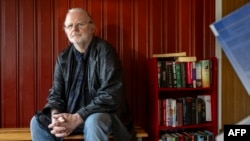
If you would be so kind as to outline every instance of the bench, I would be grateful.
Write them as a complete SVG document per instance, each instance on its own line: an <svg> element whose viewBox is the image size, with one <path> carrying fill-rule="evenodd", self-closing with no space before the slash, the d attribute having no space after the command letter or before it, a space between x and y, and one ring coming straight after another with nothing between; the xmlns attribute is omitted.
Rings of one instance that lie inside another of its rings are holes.
<svg viewBox="0 0 250 141"><path fill-rule="evenodd" d="M0 128L0 141L31 141L30 128ZM137 141L142 141L142 138L148 137L148 135L142 128L137 126L136 128L135 126L136 134ZM79 134L81 135L71 135L67 137L64 138L64 140L76 140L83 139L83 135Z"/></svg>

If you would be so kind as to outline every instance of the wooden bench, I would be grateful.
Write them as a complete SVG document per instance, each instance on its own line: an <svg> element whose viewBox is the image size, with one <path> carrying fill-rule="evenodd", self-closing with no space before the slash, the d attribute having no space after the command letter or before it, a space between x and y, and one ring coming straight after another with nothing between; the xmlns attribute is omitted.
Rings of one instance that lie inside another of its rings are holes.
<svg viewBox="0 0 250 141"><path fill-rule="evenodd" d="M31 139L30 128L0 128L0 141L31 141ZM148 137L148 135L142 128L137 126L136 128L135 126L136 134L137 141L142 141L142 138ZM63 139L66 140L71 140L78 139L76 140L83 139L83 135L72 135L65 138Z"/></svg>

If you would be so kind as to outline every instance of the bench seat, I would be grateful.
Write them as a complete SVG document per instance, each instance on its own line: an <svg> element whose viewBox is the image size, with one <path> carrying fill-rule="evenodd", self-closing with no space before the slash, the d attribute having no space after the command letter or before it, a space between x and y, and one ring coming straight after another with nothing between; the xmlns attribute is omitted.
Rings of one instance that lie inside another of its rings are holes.
<svg viewBox="0 0 250 141"><path fill-rule="evenodd" d="M30 128L0 128L0 141L31 141ZM136 134L137 141L142 141L142 138L148 137L148 135L141 127L137 126L136 128L135 126ZM67 137L64 138L64 140L72 140L76 139L78 140L83 138L83 135L81 134L77 135L71 135Z"/></svg>

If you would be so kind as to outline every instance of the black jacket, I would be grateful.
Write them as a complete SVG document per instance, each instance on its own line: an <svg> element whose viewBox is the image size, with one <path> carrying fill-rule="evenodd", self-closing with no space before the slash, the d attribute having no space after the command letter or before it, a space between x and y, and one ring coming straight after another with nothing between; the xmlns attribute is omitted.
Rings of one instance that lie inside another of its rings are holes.
<svg viewBox="0 0 250 141"><path fill-rule="evenodd" d="M87 51L88 52L87 67L87 81L88 93L90 94L91 98L90 104L87 105L81 108L77 111L84 121L89 115L94 113L103 112L110 113L112 120L114 140L119 140L124 139L124 141L130 140L134 134L133 125L131 117L129 113L127 105L124 94L123 71L118 57L116 53L114 48L104 40L98 37L94 37ZM75 112L68 109L74 109L72 106L76 104L71 102L73 97L69 95L71 86L73 82L72 76L75 76L71 74L72 70L73 61L74 54L73 50L74 46L70 44L70 46L60 53L57 59L54 72L54 76L53 85L49 92L48 101L41 113L37 113L37 117L44 126L43 127L47 128L47 126L50 122L50 109L55 108L62 112L73 113ZM125 134L127 130L131 134Z"/></svg>

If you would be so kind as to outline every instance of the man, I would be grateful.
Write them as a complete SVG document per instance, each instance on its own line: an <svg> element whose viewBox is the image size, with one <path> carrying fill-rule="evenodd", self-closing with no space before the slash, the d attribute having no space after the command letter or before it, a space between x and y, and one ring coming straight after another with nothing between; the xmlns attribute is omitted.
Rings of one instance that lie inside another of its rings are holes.
<svg viewBox="0 0 250 141"><path fill-rule="evenodd" d="M45 107L32 118L30 123L32 139L34 141L39 140L44 141L57 140L61 140L68 135L76 133L83 133L85 141L108 141L108 135L112 134L114 139L118 141L130 141L134 136L133 124L124 99L124 89L122 68L119 60L114 48L109 43L94 35L95 26L91 17L88 12L83 9L78 8L74 8L69 10L66 16L64 24L65 32L71 44L59 54L55 66L53 83L52 87L49 91L49 95Z"/></svg>

